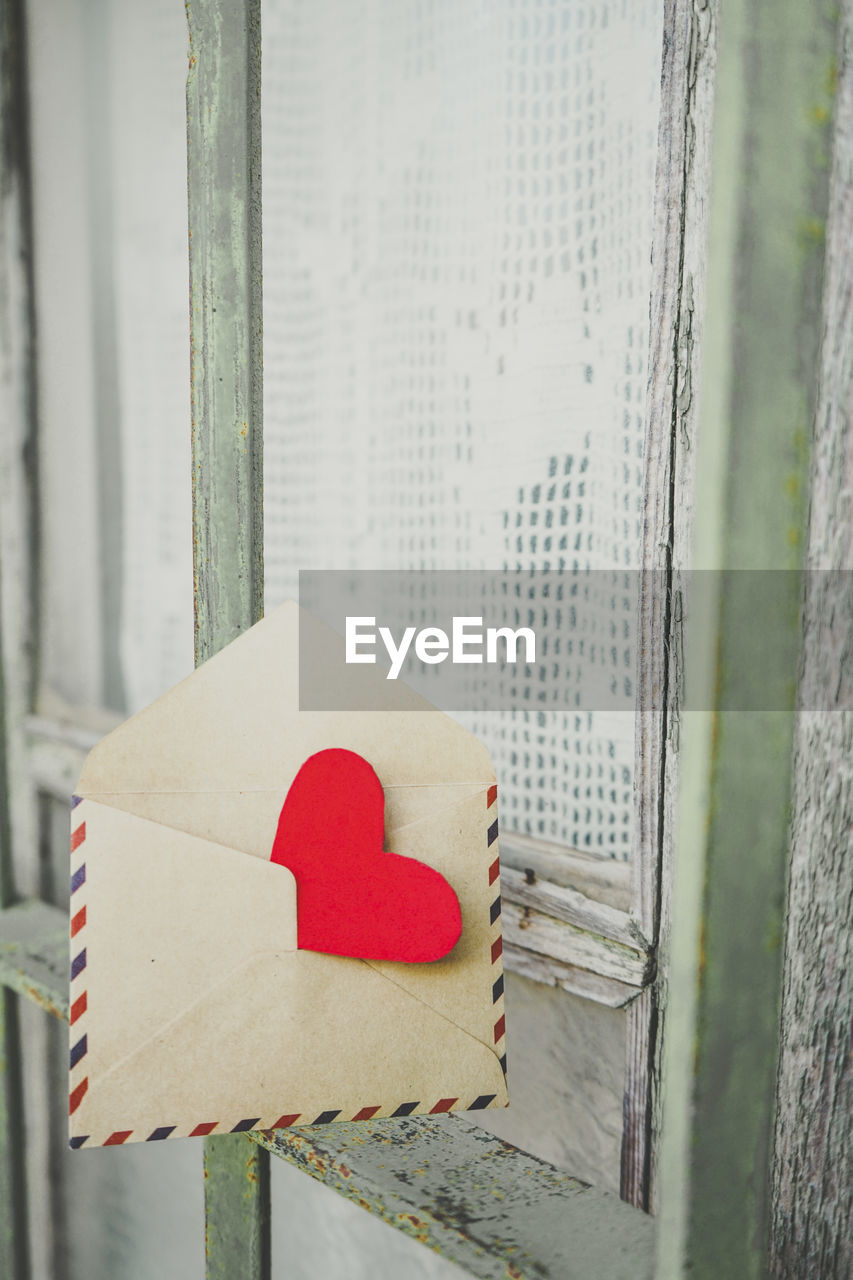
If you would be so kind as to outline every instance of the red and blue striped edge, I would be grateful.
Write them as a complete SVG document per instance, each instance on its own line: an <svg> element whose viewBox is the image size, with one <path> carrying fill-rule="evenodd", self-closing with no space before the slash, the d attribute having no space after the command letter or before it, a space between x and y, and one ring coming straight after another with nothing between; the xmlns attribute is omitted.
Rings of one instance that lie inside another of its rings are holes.
<svg viewBox="0 0 853 1280"><path fill-rule="evenodd" d="M71 920L70 1074L69 1117L75 1113L88 1089L89 1082L85 1062L88 1046L85 1024L88 1005L86 982L87 951L84 941L86 922L86 903L85 820L74 827L73 812L82 800L76 794L72 797L71 872ZM247 1117L231 1127L222 1127L218 1121L200 1123L191 1128L184 1125L164 1125L156 1128L142 1140L150 1142L175 1137L203 1137L215 1133L235 1133L261 1130L267 1133L282 1127L321 1125L341 1120L360 1121L372 1119L382 1110L391 1118L407 1117L415 1113L437 1115L456 1110L472 1111L486 1109L494 1103L497 1095L480 1095L468 1103L456 1097L438 1099L432 1106L422 1100L406 1101L389 1110L381 1105L363 1107L355 1115L342 1117L341 1110L330 1109L310 1118L301 1113L281 1115L272 1125L261 1124L263 1117ZM494 1043L505 1076L507 1071L505 1042L504 983L502 952L500 876L499 858L496 848L488 867L488 882L497 892L490 905L492 999L495 1015L493 1027ZM486 790L487 824L486 848L491 852L498 839L497 787L494 783ZM115 1131L99 1144L104 1146L121 1145L134 1135L133 1129ZM76 1135L69 1138L70 1148L79 1149L89 1141L90 1135Z"/></svg>

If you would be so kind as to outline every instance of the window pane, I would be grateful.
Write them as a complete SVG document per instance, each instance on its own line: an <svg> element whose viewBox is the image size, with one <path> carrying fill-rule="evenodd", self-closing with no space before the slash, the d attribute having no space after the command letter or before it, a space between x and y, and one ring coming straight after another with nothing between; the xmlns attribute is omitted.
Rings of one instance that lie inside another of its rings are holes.
<svg viewBox="0 0 853 1280"><path fill-rule="evenodd" d="M267 606L295 593L299 568L540 568L632 570L639 563L650 246L661 32L661 0L549 5L506 0L434 3L267 0L264 6L265 509ZM490 746L500 783L504 825L608 858L629 856L634 724L630 715L510 713L467 719ZM618 659L628 676L634 667L632 635Z"/></svg>

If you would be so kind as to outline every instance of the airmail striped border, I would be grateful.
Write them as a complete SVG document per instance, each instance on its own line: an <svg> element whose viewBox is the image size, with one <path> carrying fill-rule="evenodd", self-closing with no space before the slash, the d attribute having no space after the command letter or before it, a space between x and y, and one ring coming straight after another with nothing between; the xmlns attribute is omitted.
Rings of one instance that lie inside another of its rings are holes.
<svg viewBox="0 0 853 1280"><path fill-rule="evenodd" d="M192 1127L175 1125L158 1127L142 1140L149 1142L174 1137L201 1137L258 1130L268 1132L296 1125L303 1127L327 1124L336 1121L357 1122L372 1119L406 1117L415 1113L437 1115L459 1110L469 1111L486 1109L495 1105L496 1095L481 1095L470 1101L458 1098L442 1098L429 1105L429 1101L417 1100L403 1103L392 1109L380 1105L363 1107L353 1115L345 1114L339 1109L325 1110L315 1117L299 1113L282 1115L269 1124L264 1117L249 1117L232 1126L218 1122L203 1122ZM118 1130L93 1145L111 1146L124 1144L133 1136L134 1130ZM91 1135L71 1137L69 1143L72 1149L78 1149L91 1142Z"/></svg>
<svg viewBox="0 0 853 1280"><path fill-rule="evenodd" d="M86 912L86 819L75 822L75 812L82 799L75 795L72 799L71 868L71 923L70 1074L69 1116L73 1116L88 1089L86 1015L88 1008L86 981L87 954L85 940ZM184 1125L162 1125L137 1141L160 1141L168 1138L195 1137L260 1130L267 1132L296 1125L302 1127L345 1121L356 1122L373 1119L406 1117L415 1114L439 1115L455 1111L473 1111L508 1105L496 1102L496 1094L478 1096L470 1100L457 1097L407 1101L391 1107L380 1105L362 1107L352 1116L339 1109L326 1109L314 1118L300 1113L284 1114L273 1120L263 1117L249 1117L232 1124L217 1121L203 1122L191 1127ZM490 940L494 1046L506 1075L504 984L502 952L500 877L498 849L497 786L492 784L486 794L487 824L488 882L494 894L490 906ZM133 1129L115 1131L103 1137L76 1135L69 1138L71 1149L81 1149L85 1144L107 1146L122 1145L134 1136Z"/></svg>
<svg viewBox="0 0 853 1280"><path fill-rule="evenodd" d="M498 1054L505 1076L507 1071L505 1037L504 982L502 951L500 872L498 845L497 786L493 784L488 790L486 798L487 810L487 846L489 853L489 865L488 869L489 885L493 892L490 908L490 941L492 968L492 996L495 1019L493 1032L495 1049Z"/></svg>
<svg viewBox="0 0 853 1280"><path fill-rule="evenodd" d="M86 1022L88 1010L86 924L87 920L86 851L86 821L76 818L80 797L74 796L71 802L71 855L70 940L71 951L70 1008L70 1080L69 1115L74 1115L88 1089L87 1051L88 1047Z"/></svg>

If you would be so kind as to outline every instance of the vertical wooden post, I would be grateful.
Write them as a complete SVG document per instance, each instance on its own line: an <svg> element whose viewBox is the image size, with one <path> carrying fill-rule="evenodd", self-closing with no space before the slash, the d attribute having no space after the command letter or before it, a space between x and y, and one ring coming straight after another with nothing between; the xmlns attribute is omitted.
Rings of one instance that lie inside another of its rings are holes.
<svg viewBox="0 0 853 1280"><path fill-rule="evenodd" d="M24 1280L28 1272L28 1248L24 1173L25 1169L21 1117L22 1092L20 1074L20 1050L17 1019L16 997L3 986L0 990L0 1274L12 1280Z"/></svg>
<svg viewBox="0 0 853 1280"><path fill-rule="evenodd" d="M33 549L20 535L23 528L32 532L32 433L34 425L33 336L25 67L25 16L21 0L0 0L0 421L2 425L0 445L0 909L11 905L16 894L12 847L31 837L32 804L29 789L23 786L21 722L31 703L35 593L31 572ZM29 1273L21 1055L17 999L6 987L0 988L0 1276L23 1280Z"/></svg>
<svg viewBox="0 0 853 1280"><path fill-rule="evenodd" d="M194 551L196 661L205 661L263 615L261 174L260 135L260 0L189 0L188 11L190 37L190 64L187 84Z"/></svg>
<svg viewBox="0 0 853 1280"><path fill-rule="evenodd" d="M681 717L682 781L674 859L670 993L665 1049L663 1139L660 1173L659 1277L759 1279L767 1269L769 1167L779 1035L779 1003L792 773L791 769L810 440L815 411L833 72L837 17L831 0L727 0L720 13L710 207L707 316L698 444L694 569L715 571L693 582L687 621L687 709ZM768 606L761 617L757 588Z"/></svg>
<svg viewBox="0 0 853 1280"><path fill-rule="evenodd" d="M676 799L679 773L679 728L683 695L683 622L680 578L689 563L695 483L697 386L703 341L706 280L707 199L718 2L664 0L663 47L653 243L647 429L644 462L644 506L638 666L638 708L635 759L635 831L633 865L633 914L657 961L655 978L628 1010L627 1067L623 1114L621 1193L625 1200L651 1212L656 1208L656 1171L659 1131L661 1045L665 1038L668 985L667 963Z"/></svg>
<svg viewBox="0 0 853 1280"><path fill-rule="evenodd" d="M187 85L192 390L193 508L196 663L203 662L259 618L263 611L260 150L260 0L190 0L187 6L190 36L190 64ZM265 1280L270 1271L268 1155L241 1134L205 1139L205 1199L207 1277Z"/></svg>
<svg viewBox="0 0 853 1280"><path fill-rule="evenodd" d="M771 1275L780 1278L853 1275L853 1054L853 944L850 858L853 851L853 665L850 658L853 629L853 259L850 242L853 225L853 4L845 0L840 48L824 290L824 329L820 396L813 449L803 672L795 752L791 866L787 920L781 1056L778 1087L774 1171Z"/></svg>

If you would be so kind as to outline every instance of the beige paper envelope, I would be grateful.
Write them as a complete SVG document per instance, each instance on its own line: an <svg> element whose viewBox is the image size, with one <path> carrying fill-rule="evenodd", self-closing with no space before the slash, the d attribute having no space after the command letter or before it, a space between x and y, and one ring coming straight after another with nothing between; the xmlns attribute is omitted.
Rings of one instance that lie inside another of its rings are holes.
<svg viewBox="0 0 853 1280"><path fill-rule="evenodd" d="M486 751L471 734L397 683L375 686L385 711L305 712L298 710L299 609L288 603L275 611L175 688L102 740L87 759L72 812L70 1138L72 1147L507 1105L495 777ZM385 793L385 848L431 865L449 880L462 908L462 936L448 957L426 964L367 961L297 949L298 890L293 873L269 860L279 815L291 782L308 756L334 746L363 755L377 772ZM338 638L318 628L315 644L338 644ZM365 668L365 680L381 680L381 673Z"/></svg>

